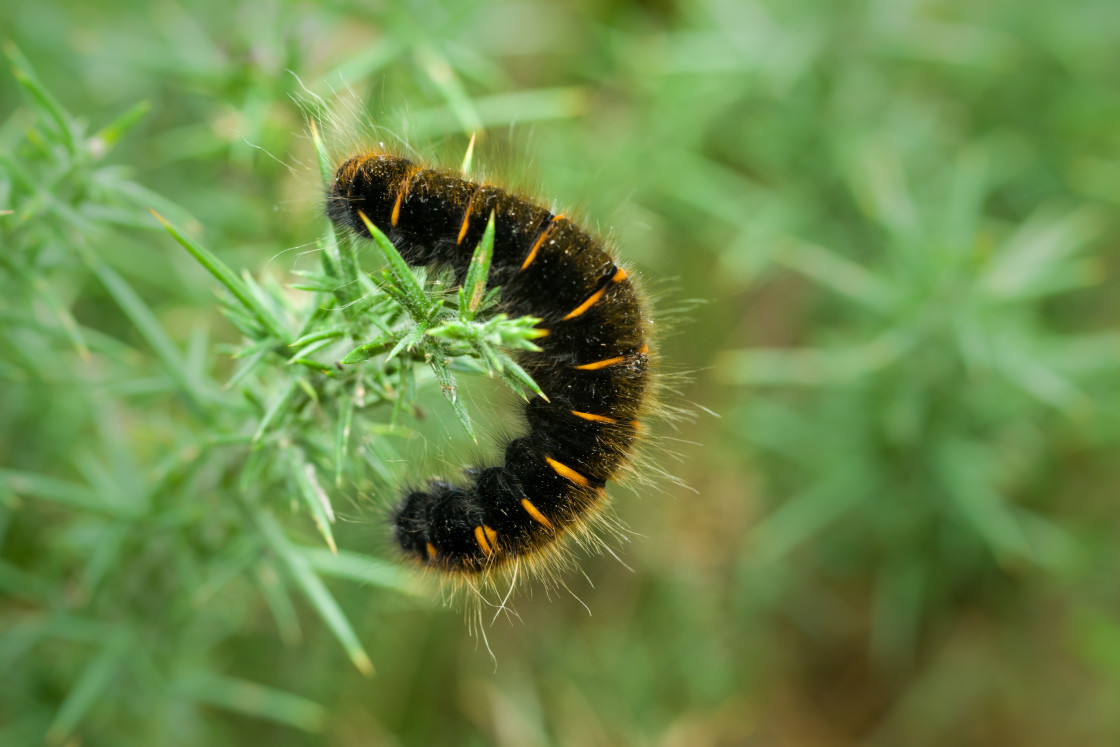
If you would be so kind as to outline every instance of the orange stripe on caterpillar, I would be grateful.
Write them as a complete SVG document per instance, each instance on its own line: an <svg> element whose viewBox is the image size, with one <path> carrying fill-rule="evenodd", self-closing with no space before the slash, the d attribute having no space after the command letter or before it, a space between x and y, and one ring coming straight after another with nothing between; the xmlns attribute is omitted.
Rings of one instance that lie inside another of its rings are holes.
<svg viewBox="0 0 1120 747"><path fill-rule="evenodd" d="M628 356L623 355L572 367L577 370L598 370L619 364L627 361ZM650 352L647 344L643 343L641 346L633 355L639 356L646 355Z"/></svg>
<svg viewBox="0 0 1120 747"><path fill-rule="evenodd" d="M597 291L575 309L563 317L561 321L567 321L583 314L589 309L604 295L606 288L604 287Z"/></svg>
<svg viewBox="0 0 1120 747"><path fill-rule="evenodd" d="M391 226L395 227L398 224L401 204L404 196L404 190L402 189L398 194L394 204L390 220Z"/></svg>
<svg viewBox="0 0 1120 747"><path fill-rule="evenodd" d="M563 217L563 215L554 215L548 226L545 227L533 245L529 253L520 268L520 271L524 271L533 261L536 258L537 254L543 243L553 229L557 220Z"/></svg>
<svg viewBox="0 0 1120 747"><path fill-rule="evenodd" d="M571 410L572 414L582 419L593 422L612 423L618 422L613 418L601 415Z"/></svg>
<svg viewBox="0 0 1120 747"><path fill-rule="evenodd" d="M408 171L406 175L402 180L393 208L390 219L390 223L392 227L398 226L401 205L405 197L407 197L412 180L421 170L417 168L413 168Z"/></svg>
<svg viewBox="0 0 1120 747"><path fill-rule="evenodd" d="M586 477L567 466L547 456L544 458L549 465L558 474L570 480L574 483L582 487L586 487L590 485L590 481Z"/></svg>
<svg viewBox="0 0 1120 747"><path fill-rule="evenodd" d="M461 244L467 232L473 206L473 205L476 192L472 193L468 201L462 223L457 237L456 244L457 245Z"/></svg>
<svg viewBox="0 0 1120 747"><path fill-rule="evenodd" d="M476 541L482 551L488 556L492 555L497 549L497 533L489 527L484 524L475 527L474 532Z"/></svg>
<svg viewBox="0 0 1120 747"><path fill-rule="evenodd" d="M585 370L590 371L597 370L622 363L626 361L626 356L618 356L607 359L581 365L574 366L575 369L580 370Z"/></svg>
<svg viewBox="0 0 1120 747"><path fill-rule="evenodd" d="M553 525L551 523L526 497L521 500L521 505L534 521L535 521L549 529L553 529Z"/></svg>

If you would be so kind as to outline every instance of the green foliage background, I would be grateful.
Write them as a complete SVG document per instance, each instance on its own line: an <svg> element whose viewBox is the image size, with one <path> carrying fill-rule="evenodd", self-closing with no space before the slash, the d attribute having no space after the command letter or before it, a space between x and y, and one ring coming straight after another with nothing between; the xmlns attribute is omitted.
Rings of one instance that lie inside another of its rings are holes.
<svg viewBox="0 0 1120 747"><path fill-rule="evenodd" d="M4 3L0 25L11 72L0 79L0 596L0 744L432 744L1102 745L1120 742L1120 526L1120 215L1120 13L1112 0L1063 2L668 0L646 2L66 3ZM423 155L456 165L472 132L482 133L475 164L582 214L611 238L658 295L663 358L691 376L668 401L698 415L659 432L686 489L668 480L613 491L618 512L636 533L615 558L586 558L566 594L527 593L487 630L498 668L459 614L394 563L382 519L400 481L473 458L461 419L501 428L484 416L497 393L469 384L508 360L485 340L517 340L516 323L473 322L391 273L381 252L335 244L319 211L322 185L305 115L312 94L368 114L374 137L406 138ZM373 340L369 361L335 367L350 349ZM448 404L451 379L469 395ZM442 318L444 338L423 334Z"/></svg>

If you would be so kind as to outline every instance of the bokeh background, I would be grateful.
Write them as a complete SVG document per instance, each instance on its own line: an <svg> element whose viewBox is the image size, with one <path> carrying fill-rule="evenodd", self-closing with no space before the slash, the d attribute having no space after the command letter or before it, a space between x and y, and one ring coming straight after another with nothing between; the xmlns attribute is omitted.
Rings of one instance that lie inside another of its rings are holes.
<svg viewBox="0 0 1120 747"><path fill-rule="evenodd" d="M1120 279L1120 9L1113 0L843 0L578 0L574 2L41 2L3 3L0 26L11 70L0 76L0 335L0 744L212 744L1107 745L1120 743ZM441 440L466 441L432 380L421 387L427 426L408 416L390 429L377 406L353 412L354 446L342 480L320 480L338 513L331 557L301 495L322 454L281 480L289 444L249 442L291 367L275 364L228 388L240 335L220 310L216 281L147 213L150 206L232 268L304 306L297 271L313 269L325 223L306 113L319 95L336 114L329 137L406 140L424 156L453 165L480 132L476 163L586 217L655 290L674 406L692 415L659 428L657 460L675 476L612 491L617 512L635 534L610 557L587 557L559 594L534 590L485 630L497 663L440 594L417 589L392 562L380 515L413 455L442 454Z"/></svg>

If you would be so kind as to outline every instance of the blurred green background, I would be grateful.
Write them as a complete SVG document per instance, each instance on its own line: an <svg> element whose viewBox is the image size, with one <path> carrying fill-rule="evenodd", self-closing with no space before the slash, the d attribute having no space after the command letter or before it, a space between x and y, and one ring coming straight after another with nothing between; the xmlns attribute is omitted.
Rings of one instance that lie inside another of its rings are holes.
<svg viewBox="0 0 1120 747"><path fill-rule="evenodd" d="M1120 10L1114 0L932 1L683 0L542 2L50 2L4 3L0 23L12 72L0 76L0 493L0 745L220 744L1107 745L1120 743L1120 458ZM304 112L314 93L341 113L327 139L406 139L423 155L455 166L472 132L482 133L475 163L583 216L612 239L654 292L672 393L665 400L695 416L660 427L657 458L678 478L612 490L617 511L634 533L619 557L586 557L560 593L532 589L486 631L498 665L437 592L415 590L391 559L382 512L418 455L473 454L433 380L420 382L426 425L408 415L390 428L384 409L342 409L340 384L315 380L312 401L261 442L276 393L309 386L280 360L228 387L240 334L220 312L216 282L146 211L150 207L275 298L305 309L312 295L290 287L317 264L322 189ZM353 416L351 460L333 466L315 441L340 412ZM331 556L314 521L316 488L325 490L338 513Z"/></svg>

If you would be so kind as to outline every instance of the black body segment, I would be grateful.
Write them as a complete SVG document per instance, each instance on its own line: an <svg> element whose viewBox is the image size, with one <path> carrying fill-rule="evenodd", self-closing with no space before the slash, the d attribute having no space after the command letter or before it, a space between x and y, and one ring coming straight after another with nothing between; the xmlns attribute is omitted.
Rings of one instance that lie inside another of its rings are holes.
<svg viewBox="0 0 1120 747"><path fill-rule="evenodd" d="M566 218L495 186L478 184L383 152L353 156L338 168L327 198L327 214L336 225L368 238L361 213L386 234L410 265L450 265L460 284L492 211L495 215L494 251L488 285L501 288L501 311L512 316L534 315L548 334L537 340L542 352L521 354L519 361L550 399L534 399L524 406L528 432L507 444L503 464L469 472L461 485L434 479L423 488L407 492L393 520L401 551L425 565L442 570L470 574L484 573L523 557L553 550L568 532L585 526L603 499L605 482L615 478L632 453L648 395L650 357L646 310L626 271L618 267L602 243Z"/></svg>

